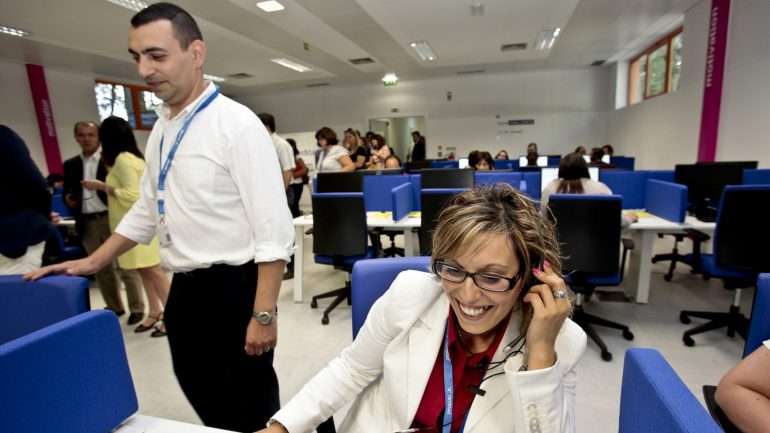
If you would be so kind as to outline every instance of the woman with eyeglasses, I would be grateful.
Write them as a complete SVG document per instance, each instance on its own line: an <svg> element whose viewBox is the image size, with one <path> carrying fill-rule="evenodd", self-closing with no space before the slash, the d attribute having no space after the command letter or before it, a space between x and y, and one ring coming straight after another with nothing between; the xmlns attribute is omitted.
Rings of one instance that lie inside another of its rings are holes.
<svg viewBox="0 0 770 433"><path fill-rule="evenodd" d="M441 213L433 236L431 272L403 271L373 307L354 342L316 376L271 419L265 432L308 433L347 403L354 401L340 432L435 432L439 433L552 432L575 432L575 366L586 348L586 336L578 326L567 318L571 310L570 292L561 277L559 251L553 227L536 209L534 202L509 185L478 187L455 196Z"/></svg>

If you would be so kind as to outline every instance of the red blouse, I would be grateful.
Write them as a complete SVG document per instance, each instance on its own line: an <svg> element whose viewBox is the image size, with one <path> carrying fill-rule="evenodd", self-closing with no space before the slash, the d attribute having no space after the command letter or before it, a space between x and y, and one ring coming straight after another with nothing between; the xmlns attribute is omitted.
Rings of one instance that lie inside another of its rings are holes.
<svg viewBox="0 0 770 433"><path fill-rule="evenodd" d="M454 311L450 308L447 328L450 358L453 366L454 394L452 424L451 433L459 432L476 394L467 389L471 386L478 386L486 371L486 367L493 358L505 332L509 320L503 320L498 327L494 341L484 353L473 354L463 347L457 335L457 321ZM443 413L445 402L445 391L443 373L443 344L438 354L413 422L410 428L423 428L427 430L441 432L443 421Z"/></svg>

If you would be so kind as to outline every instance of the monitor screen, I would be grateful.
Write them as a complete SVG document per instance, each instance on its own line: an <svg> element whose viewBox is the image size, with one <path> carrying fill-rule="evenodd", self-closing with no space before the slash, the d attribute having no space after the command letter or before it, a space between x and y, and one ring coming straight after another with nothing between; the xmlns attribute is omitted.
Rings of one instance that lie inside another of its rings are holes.
<svg viewBox="0 0 770 433"><path fill-rule="evenodd" d="M591 161L590 156L586 155L583 155L583 158L586 163L590 163Z"/></svg>
<svg viewBox="0 0 770 433"><path fill-rule="evenodd" d="M601 159L603 163L609 164L611 163L611 159L610 155L603 155Z"/></svg>
<svg viewBox="0 0 770 433"><path fill-rule="evenodd" d="M546 156L538 156L537 161L536 163L538 167L547 167L548 165L548 157ZM522 167L526 167L528 164L527 157L522 155L519 159L519 166Z"/></svg>
<svg viewBox="0 0 770 433"><path fill-rule="evenodd" d="M316 180L316 193L349 192L363 192L363 173L359 172L326 172L318 173Z"/></svg>
<svg viewBox="0 0 770 433"><path fill-rule="evenodd" d="M542 168L541 173L541 191L544 190L547 185L558 178L558 168L550 167ZM599 181L599 167L589 167L589 171L590 179L595 181Z"/></svg>
<svg viewBox="0 0 770 433"><path fill-rule="evenodd" d="M697 212L699 208L707 207L717 209L725 185L739 185L743 183L743 170L747 164L737 163L717 163L704 163L680 165L675 165L675 182L688 186L688 200L691 207Z"/></svg>
<svg viewBox="0 0 770 433"><path fill-rule="evenodd" d="M466 156L466 158L459 158L458 160L459 168L461 169L468 168L469 166L469 160Z"/></svg>
<svg viewBox="0 0 770 433"><path fill-rule="evenodd" d="M475 171L471 169L426 169L421 171L421 189L448 188L473 188L475 181L474 175Z"/></svg>

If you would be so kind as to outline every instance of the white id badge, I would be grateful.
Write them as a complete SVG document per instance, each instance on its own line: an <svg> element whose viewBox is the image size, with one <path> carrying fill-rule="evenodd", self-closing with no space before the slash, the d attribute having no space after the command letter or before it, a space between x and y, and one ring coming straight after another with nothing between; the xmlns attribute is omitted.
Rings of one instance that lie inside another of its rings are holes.
<svg viewBox="0 0 770 433"><path fill-rule="evenodd" d="M165 247L169 247L172 243L170 233L167 225L164 219L161 219L158 228L157 233L159 240L160 246Z"/></svg>

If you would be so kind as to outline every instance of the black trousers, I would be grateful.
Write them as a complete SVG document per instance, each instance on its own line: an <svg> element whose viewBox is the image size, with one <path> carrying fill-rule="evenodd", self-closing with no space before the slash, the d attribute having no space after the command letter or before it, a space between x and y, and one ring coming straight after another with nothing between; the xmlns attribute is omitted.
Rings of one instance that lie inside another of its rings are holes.
<svg viewBox="0 0 770 433"><path fill-rule="evenodd" d="M240 432L252 432L262 429L270 418L280 408L278 380L272 365L273 351L260 356L248 356L244 350L246 330L252 314L256 290L257 272L256 264L250 262L239 266L215 265L210 268L175 274L164 314L174 371L183 392L205 425Z"/></svg>

